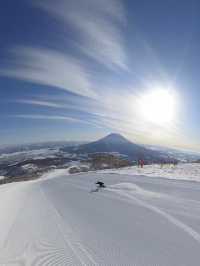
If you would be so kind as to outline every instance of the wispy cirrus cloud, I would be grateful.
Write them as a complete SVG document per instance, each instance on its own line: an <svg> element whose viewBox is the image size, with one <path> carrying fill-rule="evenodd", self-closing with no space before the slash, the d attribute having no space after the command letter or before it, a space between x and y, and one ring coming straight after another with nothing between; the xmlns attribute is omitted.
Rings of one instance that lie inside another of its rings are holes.
<svg viewBox="0 0 200 266"><path fill-rule="evenodd" d="M41 95L38 97L21 98L19 99L9 100L8 103L13 103L29 105L37 106L41 108L44 108L63 109L74 111L84 112L90 114L94 114L100 112L102 112L103 104L98 101L90 98L80 97L79 97L75 95L64 95L60 96L56 95L51 96L47 95Z"/></svg>
<svg viewBox="0 0 200 266"><path fill-rule="evenodd" d="M20 46L22 47L16 47L11 49L10 54L11 57L9 66L0 69L0 76L6 76L11 77L36 83L50 86L55 87L66 90L70 92L84 96L91 97L95 97L95 93L92 89L89 80L89 73L85 70L80 61L70 56L54 50L43 48L38 48L26 47Z"/></svg>
<svg viewBox="0 0 200 266"><path fill-rule="evenodd" d="M35 99L18 99L20 100L16 100L12 102L23 104L34 105L43 107L58 108L64 108L67 106L64 104L58 103L45 100Z"/></svg>
<svg viewBox="0 0 200 266"><path fill-rule="evenodd" d="M89 67L88 59L93 59L93 63L98 63L105 67L112 69L127 69L126 60L126 54L121 31L124 26L126 19L125 12L120 0L87 0L83 1L79 0L59 0L57 1L47 0L41 1L30 1L33 5L42 10L46 11L46 14L55 19L61 22L57 24L58 28L57 32L54 32L55 37L63 31L64 36L66 26L70 27L73 33L70 37L66 36L67 41L62 47L67 47L67 42L71 42L75 44L73 47L74 51L72 54L68 49L60 51L56 46L52 49L46 47L18 46L11 47L8 54L9 58L8 64L0 69L0 76L10 77L65 90L79 95L94 98L98 98L97 94L99 89L94 83L93 78L94 75Z"/></svg>
<svg viewBox="0 0 200 266"><path fill-rule="evenodd" d="M77 98L71 99L71 104L65 103L66 100L58 97L55 102L50 98L48 102L40 99L22 99L17 101L20 103L35 105L44 109L48 107L56 109L56 113L61 113L59 110L63 109L62 112L73 110L80 111L82 118L80 118L78 113L78 118L70 118L62 114L60 115L33 115L21 114L14 116L18 118L41 120L53 120L87 124L95 127L107 129L109 131L118 132L124 134L134 141L141 143L152 144L156 144L165 143L166 146L179 148L182 147L196 147L193 143L186 138L180 128L175 125L171 125L167 124L163 126L150 122L144 121L140 116L137 109L137 95L125 94L121 95L121 94L113 96L113 94L107 95L108 97L99 101L98 106L88 103L84 104L83 98L77 102Z"/></svg>
<svg viewBox="0 0 200 266"><path fill-rule="evenodd" d="M47 107L59 109L65 109L68 111L79 111L79 113L83 114L87 117L88 116L93 117L95 122L102 126L111 130L116 131L123 133L128 133L134 137L139 141L146 138L146 140L161 139L177 134L177 128L173 127L170 125L160 126L150 122L146 122L142 119L138 110L138 103L137 105L138 96L131 93L127 91L119 94L107 93L107 97L103 97L99 99L99 101L94 103L93 101L89 100L85 102L83 98L77 99L77 97L72 97L69 104L63 97L55 99L50 98L45 100L43 98L25 99L21 99L16 102L21 103L32 105L36 105L44 108L43 111Z"/></svg>
<svg viewBox="0 0 200 266"><path fill-rule="evenodd" d="M19 114L17 115L11 115L11 117L21 118L28 119L36 119L53 120L65 120L71 122L78 122L81 120L70 117L66 116L46 115L41 115L35 114L37 115L29 114Z"/></svg>
<svg viewBox="0 0 200 266"><path fill-rule="evenodd" d="M125 11L121 1L117 0L84 0L86 1L78 0L60 0L56 1L50 0L45 0L43 1L34 1L33 4L38 7L48 12L52 16L56 18L62 23L64 29L66 25L67 25L73 28L76 33L74 39L79 49L85 54L100 63L112 69L118 67L118 68L127 69L126 62L127 61L123 38L121 37L126 19Z"/></svg>
<svg viewBox="0 0 200 266"><path fill-rule="evenodd" d="M32 120L30 119L39 120L48 120L63 121L71 123L81 124L85 124L95 126L100 127L100 125L94 121L90 121L83 119L76 118L68 116L60 115L49 115L31 114L19 114L15 115L9 115L9 117L14 118L25 119Z"/></svg>

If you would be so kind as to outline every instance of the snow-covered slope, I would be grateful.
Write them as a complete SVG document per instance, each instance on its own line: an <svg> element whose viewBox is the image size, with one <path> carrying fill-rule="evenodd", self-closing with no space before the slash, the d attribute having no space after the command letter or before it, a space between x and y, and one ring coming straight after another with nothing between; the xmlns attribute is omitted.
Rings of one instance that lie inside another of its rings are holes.
<svg viewBox="0 0 200 266"><path fill-rule="evenodd" d="M176 166L168 164L161 167L162 166L157 164L151 165L146 165L142 168L136 167L138 166L129 167L118 169L113 169L103 170L104 173L112 173L132 175L143 175L153 177L161 177L171 179L178 179L183 180L196 181L200 182L200 164L198 163L181 163L177 165Z"/></svg>
<svg viewBox="0 0 200 266"><path fill-rule="evenodd" d="M139 176L98 173L91 173L75 175L67 175L63 169L52 173L39 180L22 183L16 183L0 186L0 265L35 265L63 266L96 265L124 265L149 266L153 265L176 266L199 266L200 256L200 183ZM103 180L108 188L95 193L91 193L92 185L98 180Z"/></svg>

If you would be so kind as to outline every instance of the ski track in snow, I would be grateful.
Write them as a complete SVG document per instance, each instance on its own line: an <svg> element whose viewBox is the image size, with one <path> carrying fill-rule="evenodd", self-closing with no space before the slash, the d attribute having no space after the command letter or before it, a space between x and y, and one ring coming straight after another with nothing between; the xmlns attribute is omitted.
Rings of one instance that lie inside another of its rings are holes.
<svg viewBox="0 0 200 266"><path fill-rule="evenodd" d="M120 195L128 198L136 202L140 205L156 213L157 213L165 218L170 222L176 226L181 229L186 233L188 234L200 244L200 234L179 220L175 218L171 215L162 210L139 199L129 193L123 191L123 188L121 191L118 189L108 189L106 190L113 191ZM147 190L147 194L149 193ZM122 184L119 185L123 185L123 182Z"/></svg>
<svg viewBox="0 0 200 266"><path fill-rule="evenodd" d="M200 246L200 207L200 185L178 181L160 180L127 176L92 173L75 175L65 175L61 170L54 178L52 174L44 179L23 183L5 185L0 188L0 243L0 266L44 266L82 266L110 265L123 266L162 266L197 266L200 260L199 250ZM102 179L107 184L107 188L91 194L91 185L98 179ZM172 188L167 192L166 186Z"/></svg>

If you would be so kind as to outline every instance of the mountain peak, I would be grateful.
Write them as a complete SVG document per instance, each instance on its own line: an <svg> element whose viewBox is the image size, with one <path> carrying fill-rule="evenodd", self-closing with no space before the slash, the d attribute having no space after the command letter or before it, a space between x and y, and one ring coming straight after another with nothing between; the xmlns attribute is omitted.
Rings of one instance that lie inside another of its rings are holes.
<svg viewBox="0 0 200 266"><path fill-rule="evenodd" d="M104 142L121 143L129 142L128 140L121 135L117 133L112 133L108 135L101 139L100 141Z"/></svg>
<svg viewBox="0 0 200 266"><path fill-rule="evenodd" d="M149 160L153 161L154 160L160 160L160 155L158 152L147 149L142 146L139 145L131 142L121 135L116 133L112 133L104 137L99 140L89 143L81 145L77 147L76 152L80 154L105 153L110 153L114 152L120 154L124 156L125 155L131 160L137 160L141 158L142 158L149 161Z"/></svg>

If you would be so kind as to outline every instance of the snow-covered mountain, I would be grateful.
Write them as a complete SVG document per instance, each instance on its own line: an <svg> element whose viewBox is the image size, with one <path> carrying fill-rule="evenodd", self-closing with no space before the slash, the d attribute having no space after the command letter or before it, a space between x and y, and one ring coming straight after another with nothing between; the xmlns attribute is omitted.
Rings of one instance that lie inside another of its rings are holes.
<svg viewBox="0 0 200 266"><path fill-rule="evenodd" d="M53 141L51 142L31 143L14 145L0 146L0 159L4 158L2 157L7 157L15 155L26 154L28 156L35 153L42 151L47 151L48 154L50 150L56 150L62 148L62 147L73 146L79 145L84 143L85 142L71 141ZM44 154L46 153L44 152L43 152Z"/></svg>
<svg viewBox="0 0 200 266"><path fill-rule="evenodd" d="M139 159L145 159L145 164L158 163L166 163L171 161L175 162L177 160L186 162L197 161L200 157L195 154L188 154L180 151L164 148L156 148L152 146L144 146L133 143L119 134L109 134L109 135L96 141L85 144L76 142L53 142L23 145L12 147L4 148L0 150L0 183L34 179L40 176L44 173L52 169L63 168L67 168L72 165L78 163L88 166L88 170L94 170L114 168L136 164ZM77 169L73 168L75 172L80 171L79 166Z"/></svg>
<svg viewBox="0 0 200 266"><path fill-rule="evenodd" d="M185 162L192 162L197 160L200 159L200 152L196 152L192 151L182 150L165 147L153 145L142 145L145 147L154 151L157 151L166 156L169 156L175 158L180 161Z"/></svg>
<svg viewBox="0 0 200 266"><path fill-rule="evenodd" d="M123 135L113 133L97 141L86 144L81 145L76 147L77 148L66 148L66 151L73 151L77 153L83 153L81 154L88 153L86 154L95 153L111 153L113 152L118 153L121 155L127 156L130 160L137 160L141 158L142 158L149 161L160 160L162 157L160 153L161 152L151 150L146 148L141 145L140 145L133 143L122 136Z"/></svg>

